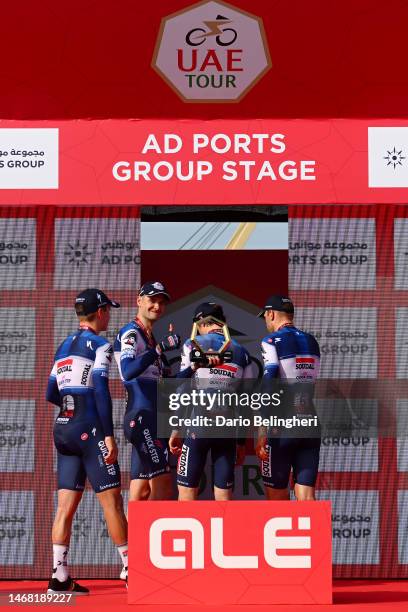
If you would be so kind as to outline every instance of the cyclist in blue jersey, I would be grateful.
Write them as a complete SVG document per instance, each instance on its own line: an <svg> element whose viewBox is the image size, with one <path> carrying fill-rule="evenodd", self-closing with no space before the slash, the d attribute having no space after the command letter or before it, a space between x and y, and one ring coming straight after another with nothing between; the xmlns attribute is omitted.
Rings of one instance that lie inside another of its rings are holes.
<svg viewBox="0 0 408 612"><path fill-rule="evenodd" d="M157 383L160 378L168 376L170 372L165 352L179 347L181 338L171 330L159 343L155 340L152 329L155 323L164 313L170 297L164 285L158 281L144 283L139 292L137 299L138 310L135 319L120 329L114 344L115 355L127 396L124 423L125 438L132 443L131 470L131 478L129 494L129 500L149 500L170 499L173 492L168 457L168 439L157 439Z"/></svg>
<svg viewBox="0 0 408 612"><path fill-rule="evenodd" d="M313 400L314 383L319 374L320 360L320 351L318 343L313 336L295 327L293 302L286 296L274 295L269 297L263 309L258 316L264 317L266 326L269 333L262 341L262 351L264 362L264 381L276 379L285 380L290 393L290 409L293 416L303 417L315 415ZM291 468L293 469L294 491L297 500L314 500L314 489L318 473L320 446L320 429L310 429L310 437L305 437L305 431L297 437L285 437L280 430L276 436L273 431L259 428L256 452L261 461L261 470L267 498L273 500L289 500L288 486Z"/></svg>
<svg viewBox="0 0 408 612"><path fill-rule="evenodd" d="M98 334L108 328L111 307L119 308L119 304L108 298L102 290L88 289L79 294L75 301L75 308L79 321L79 328L67 337L57 349L45 399L60 408L54 427L54 441L57 451L58 493L58 506L52 530L53 552L53 572L47 592L89 594L88 589L75 582L68 574L67 558L73 518L82 496L87 477L90 482L102 507L110 536L117 547L127 573L127 525L120 488L120 472L117 460L118 452L113 433L112 404L108 383L109 369L113 354L112 345Z"/></svg>
<svg viewBox="0 0 408 612"><path fill-rule="evenodd" d="M179 431L175 430L170 437L169 446L172 453L179 456L177 474L177 481L180 501L197 500L200 480L204 470L208 452L210 452L214 471L214 498L223 502L232 498L235 465L242 464L245 456L245 438L206 438L205 433L198 428L190 427L182 443ZM246 349L233 339L228 347L229 357L228 362L224 362L218 355L210 356L208 352L218 352L225 342L222 322L227 322L222 307L216 303L208 302L199 305L195 311L193 321L198 323L198 343L203 351L207 353L206 363L192 361L191 356L194 346L191 340L187 340L183 347L179 378L191 377L196 380L199 387L216 391L217 389L230 390L236 387L241 379L255 378L250 356Z"/></svg>

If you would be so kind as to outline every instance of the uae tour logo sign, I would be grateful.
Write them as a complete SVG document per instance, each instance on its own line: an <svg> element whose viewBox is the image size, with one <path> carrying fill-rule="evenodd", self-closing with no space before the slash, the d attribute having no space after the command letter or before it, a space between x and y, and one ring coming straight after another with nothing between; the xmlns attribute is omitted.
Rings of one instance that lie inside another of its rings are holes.
<svg viewBox="0 0 408 612"><path fill-rule="evenodd" d="M154 53L152 67L185 102L239 102L246 94L271 67L271 61L261 18L253 15L223 2L205 1L163 18Z"/></svg>

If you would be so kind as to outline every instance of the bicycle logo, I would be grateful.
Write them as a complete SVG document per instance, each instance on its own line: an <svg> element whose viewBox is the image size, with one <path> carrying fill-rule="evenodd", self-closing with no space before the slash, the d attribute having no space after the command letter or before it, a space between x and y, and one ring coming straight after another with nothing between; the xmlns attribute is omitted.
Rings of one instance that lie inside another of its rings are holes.
<svg viewBox="0 0 408 612"><path fill-rule="evenodd" d="M226 47L232 45L237 38L238 34L235 29L222 27L233 22L227 18L217 14L216 20L212 21L203 21L204 25L208 28L208 31L200 27L194 28L188 32L185 38L187 45L195 47L203 44L208 37L214 36L217 44L222 47Z"/></svg>

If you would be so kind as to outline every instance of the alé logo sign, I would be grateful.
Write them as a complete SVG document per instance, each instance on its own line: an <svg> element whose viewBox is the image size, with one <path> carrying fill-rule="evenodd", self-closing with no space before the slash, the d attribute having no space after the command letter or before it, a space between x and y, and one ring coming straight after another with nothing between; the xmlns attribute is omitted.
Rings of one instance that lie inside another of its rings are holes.
<svg viewBox="0 0 408 612"><path fill-rule="evenodd" d="M199 519L187 518L161 518L154 521L150 527L149 538L149 551L151 563L157 568L170 570L179 569L186 569L186 556L167 554L163 553L163 534L167 532L174 534L178 532L189 532L191 536L191 569L205 569L205 560L204 527ZM301 549L311 550L311 539L309 535L298 536L292 535L277 535L277 531L292 530L292 517L275 517L270 519L265 523L261 537L263 544L263 556L267 564L272 568L289 569L311 568L311 554L282 554L281 550L292 551ZM220 517L212 517L210 523L210 542L211 560L215 566L225 569L257 569L259 565L259 555L225 555L224 550L224 519ZM186 549L186 538L173 538L173 551L185 553ZM310 517L298 517L297 526L299 530L311 531Z"/></svg>
<svg viewBox="0 0 408 612"><path fill-rule="evenodd" d="M224 2L204 1L165 17L162 21L155 49L152 66L176 93L186 102L239 102L247 93L271 67L271 62L262 19Z"/></svg>
<svg viewBox="0 0 408 612"><path fill-rule="evenodd" d="M196 603L221 604L246 603L331 603L332 558L331 551L331 507L329 502L277 502L236 500L232 502L200 501L196 502L157 501L154 505L129 501L129 603L152 604L169 601L175 604Z"/></svg>

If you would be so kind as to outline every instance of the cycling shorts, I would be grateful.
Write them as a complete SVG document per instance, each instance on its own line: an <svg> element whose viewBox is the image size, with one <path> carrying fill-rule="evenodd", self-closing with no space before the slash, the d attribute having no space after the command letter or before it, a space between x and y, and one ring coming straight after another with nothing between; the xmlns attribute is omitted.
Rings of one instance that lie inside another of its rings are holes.
<svg viewBox="0 0 408 612"><path fill-rule="evenodd" d="M317 479L319 463L320 445L320 438L282 438L278 437L268 439L266 448L268 452L268 459L261 462L261 470L264 486L272 488L283 489L288 487L291 469L293 468L293 480L297 484L314 487Z"/></svg>
<svg viewBox="0 0 408 612"><path fill-rule="evenodd" d="M86 477L88 479L95 492L99 493L112 488L120 487L121 483L120 471L118 463L109 465L105 463L104 457L108 452L104 439L104 434L98 421L93 422L58 416L53 429L54 441L57 451L57 461L58 489L66 489L76 491L84 491Z"/></svg>
<svg viewBox="0 0 408 612"><path fill-rule="evenodd" d="M213 474L214 486L221 489L229 489L233 488L234 482L234 472L236 457L236 441L233 439L214 439L186 437L183 443L182 450L178 460L177 471L177 484L183 486L191 488L198 488L205 466L208 452L211 452L211 458L213 466Z"/></svg>
<svg viewBox="0 0 408 612"><path fill-rule="evenodd" d="M156 413L147 407L146 409L132 409L127 411L124 418L124 434L127 440L132 443L131 472L131 479L141 478L144 479L150 479L161 475L170 471L168 456L168 447L167 440L157 438Z"/></svg>

